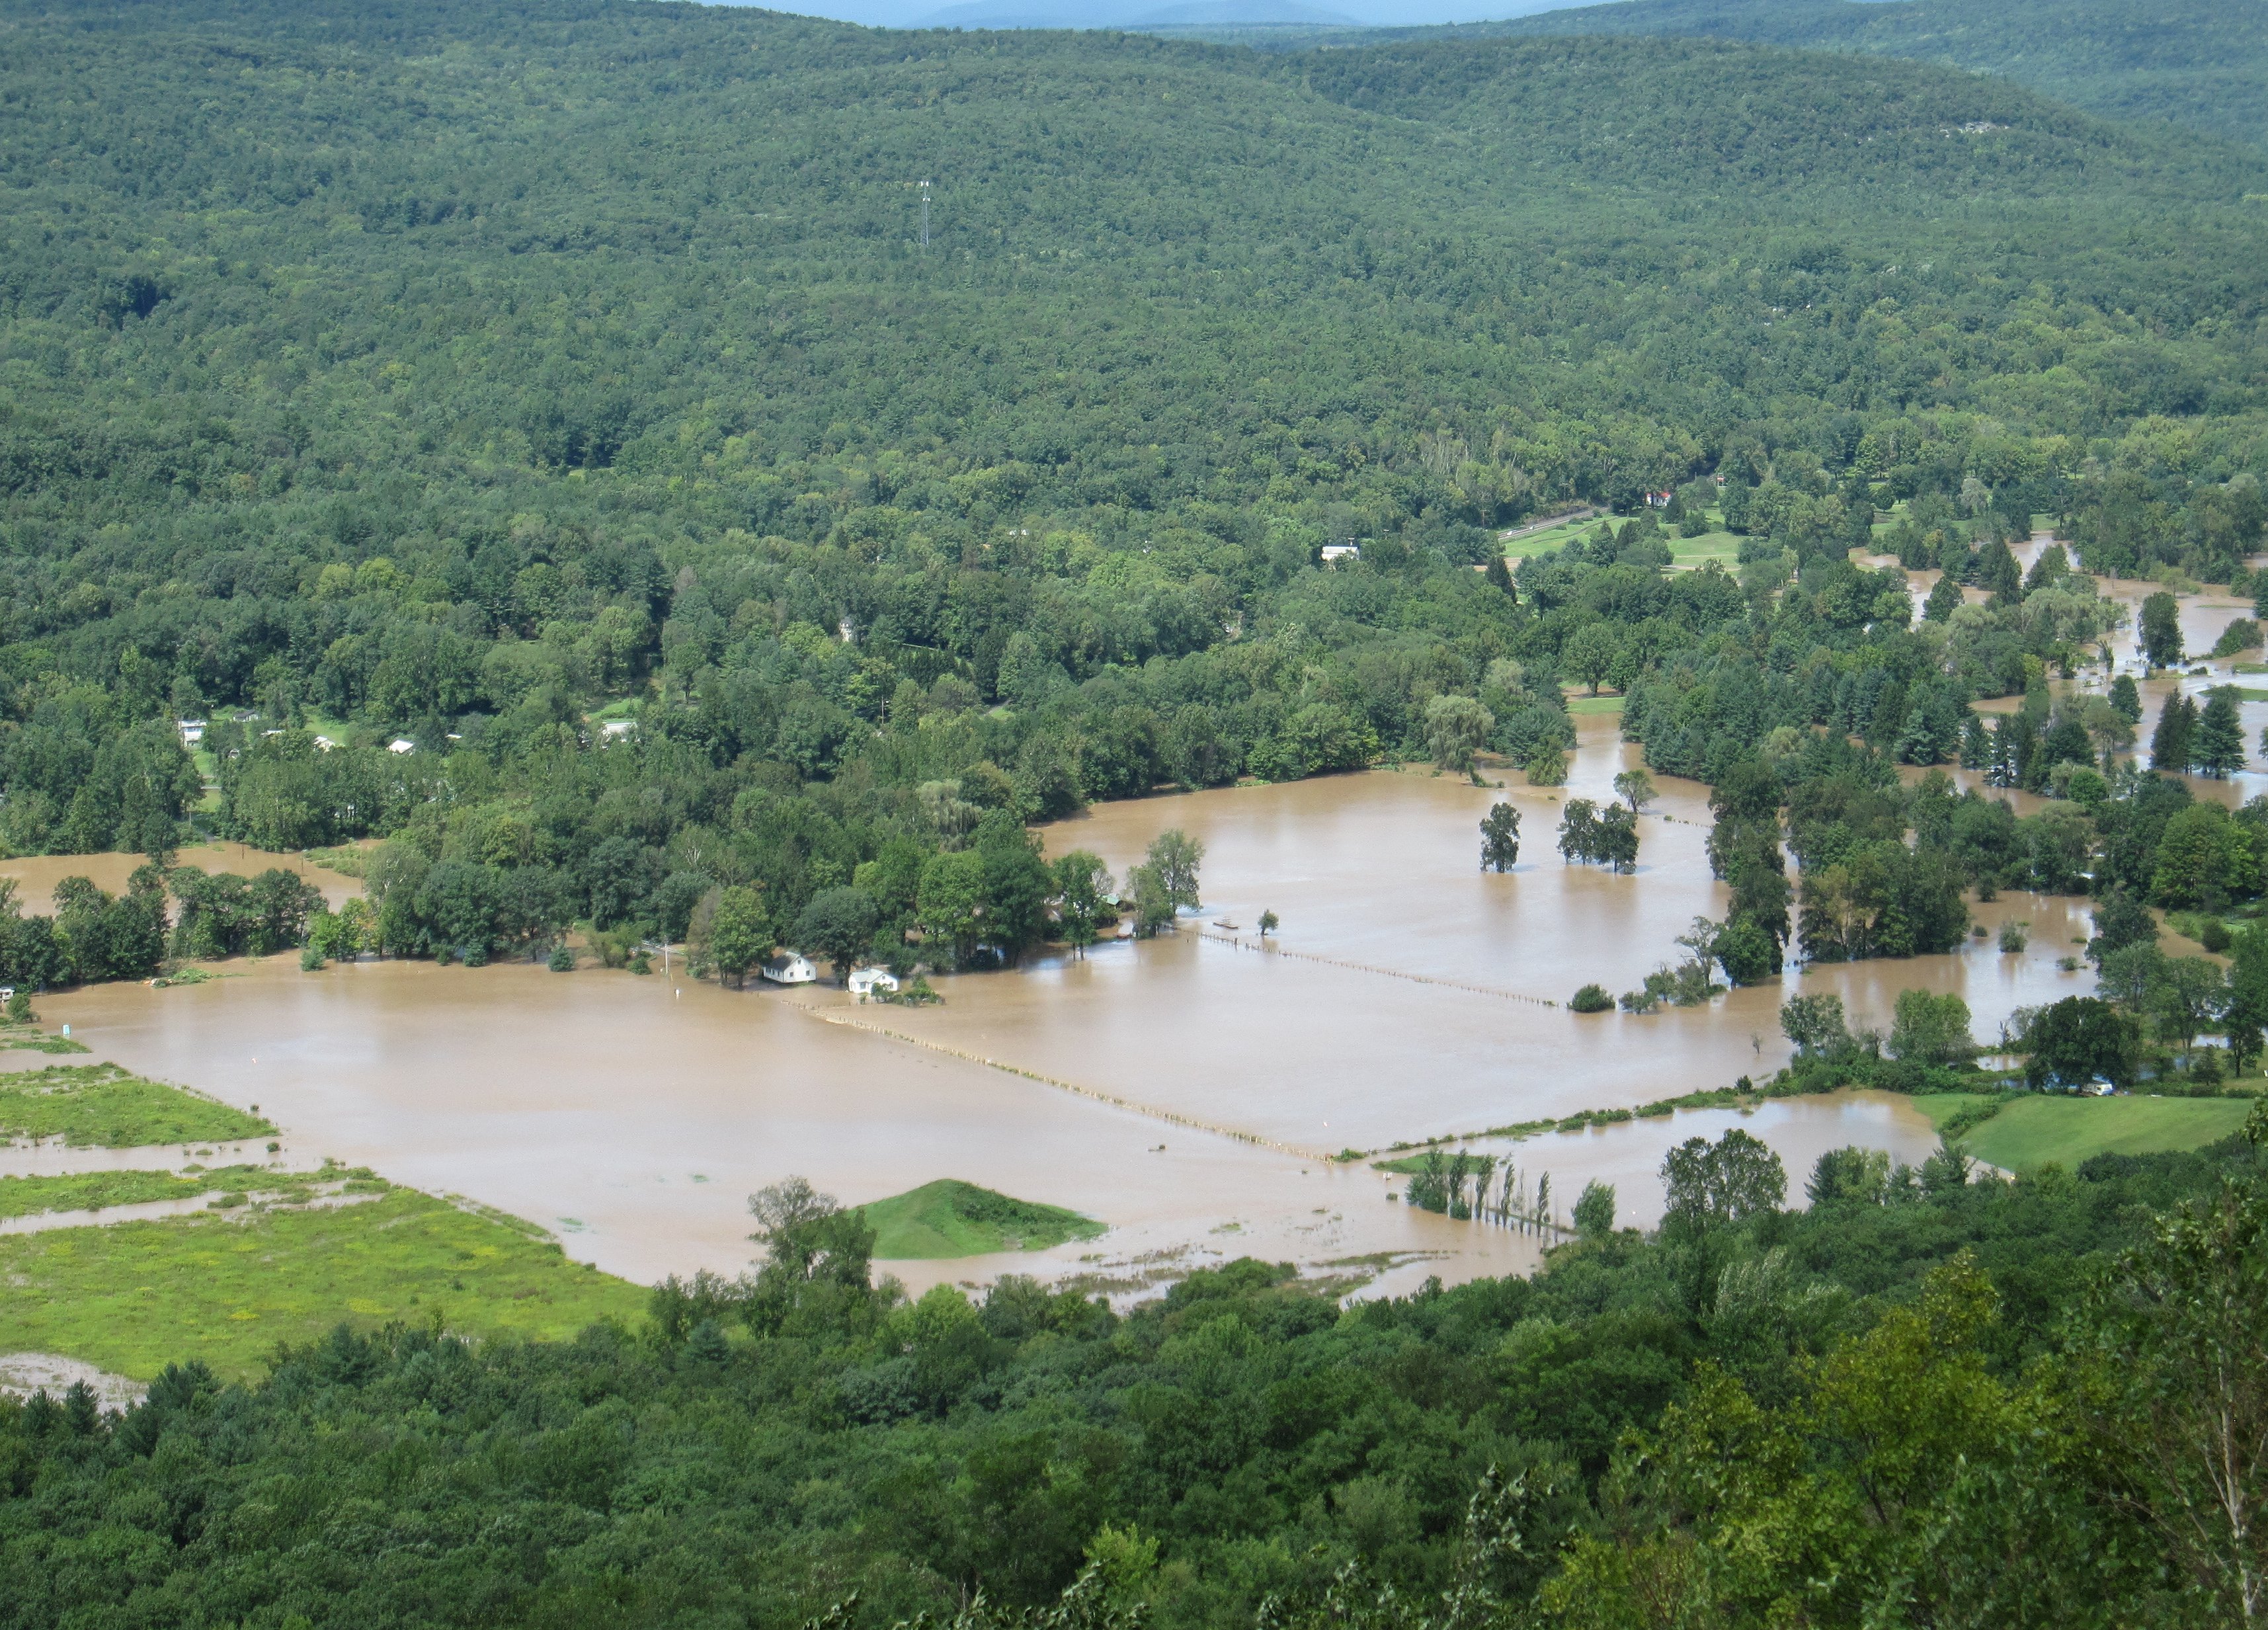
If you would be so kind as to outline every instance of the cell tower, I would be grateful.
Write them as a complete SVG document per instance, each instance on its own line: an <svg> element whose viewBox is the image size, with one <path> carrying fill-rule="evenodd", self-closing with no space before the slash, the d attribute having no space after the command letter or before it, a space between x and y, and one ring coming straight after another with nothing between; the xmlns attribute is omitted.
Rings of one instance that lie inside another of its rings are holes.
<svg viewBox="0 0 2268 1630"><path fill-rule="evenodd" d="M931 181L924 179L919 184L920 193L920 210L919 246L924 255L931 241L930 218Z"/></svg>

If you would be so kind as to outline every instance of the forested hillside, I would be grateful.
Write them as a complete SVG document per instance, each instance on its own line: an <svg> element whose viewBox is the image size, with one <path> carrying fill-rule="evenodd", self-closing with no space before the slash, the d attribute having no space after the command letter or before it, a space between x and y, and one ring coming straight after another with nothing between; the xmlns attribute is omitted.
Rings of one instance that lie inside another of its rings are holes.
<svg viewBox="0 0 2268 1630"><path fill-rule="evenodd" d="M948 1286L902 1302L866 1286L870 1228L811 1203L773 1230L764 1266L745 1282L664 1286L643 1329L595 1328L575 1344L482 1346L401 1327L282 1353L268 1382L224 1387L200 1364L170 1368L125 1419L98 1417L89 1397L0 1403L0 1588L15 1625L782 1626L984 1626L1455 1630L1688 1625L2228 1626L2261 1577L2259 1538L2221 1514L2215 1491L2257 1496L2264 1344L2262 1157L2239 1139L2198 1155L2102 1158L2014 1184L1975 1180L1949 1155L1917 1172L1848 1152L1822 1160L1796 1212L1777 1157L1737 1132L1688 1145L1660 1235L1611 1229L1612 1199L1544 1272L1343 1309L1257 1261L1198 1272L1130 1314L1010 1278L974 1305Z"/></svg>
<svg viewBox="0 0 2268 1630"><path fill-rule="evenodd" d="M1920 60L1998 76L2109 118L2162 121L2256 144L2268 140L2268 13L2257 0L2187 0L2165 5L2137 0L2021 0L1984 6L1960 0L1627 0L1626 4L1566 8L1508 20L1427 29L1280 29L1248 31L1263 48L1308 48L1324 43L1365 47L1399 38L1638 34L1740 40L1810 50L1845 51ZM1208 38L1241 38L1233 26L1203 31Z"/></svg>
<svg viewBox="0 0 2268 1630"><path fill-rule="evenodd" d="M1812 961L1946 951L1998 889L2094 895L2099 995L2057 1002L2012 1038L2038 1082L2216 1095L2268 1044L2268 929L2220 919L2268 889L2268 801L2232 813L2181 780L2246 762L2235 690L2166 707L2139 766L2134 681L2077 691L2122 613L2072 566L2161 579L2139 632L2159 668L2183 657L2171 586L2196 579L2258 594L2268 400L2263 159L2242 145L2098 120L2011 84L1922 63L1691 40L1433 41L1285 57L1111 35L885 34L749 11L607 3L15 4L0 11L0 836L8 853L148 852L120 897L68 876L46 918L0 887L0 981L27 989L237 952L564 958L569 928L616 959L657 932L732 979L773 946L968 966L1096 923L1100 861L1043 863L1027 828L1092 800L1494 749L1541 785L1565 773L1566 685L1611 686L1651 766L1708 780L1728 912L1629 1005L1691 1000ZM1742 1132L1673 1153L1660 1233L1617 1232L1602 1190L1544 1273L1351 1309L1241 1262L1128 1312L1010 1279L980 1301L871 1283L872 1228L805 1189L763 1196L761 1270L660 1287L637 1325L530 1346L395 1328L283 1353L255 1388L174 1368L123 1418L85 1391L0 1405L0 1603L23 1625L890 1626L1030 1630L1694 1625L2222 1626L2261 1611L2262 1110L2241 1140L1984 1181L1953 1150L1914 1170L1835 1150L1799 1185ZM1886 1046L1822 996L1790 1002L1791 1086L1976 1084L1965 1009L1913 991ZM284 850L364 837L368 897L335 913L290 873L238 881L172 864L197 828ZM1586 505L1624 512L1508 568L1497 529ZM1195 860L1172 833L1130 900L1149 918ZM2030 808L1897 767L1958 763L2047 798ZM1853 564L1861 543L1943 574L1918 614L1904 574ZM2233 955L2165 955L2155 906ZM2043 516L2070 542L2021 571L2012 547ZM1728 563L1680 571L1677 545L1723 527Z"/></svg>
<svg viewBox="0 0 2268 1630"><path fill-rule="evenodd" d="M995 889L1028 895L1020 823L1162 784L1302 775L1430 749L1438 698L1483 696L1497 744L1521 757L1567 730L1556 682L1581 624L1605 623L1635 675L1741 645L1788 665L1825 639L1849 681L1889 631L1825 625L1772 581L1911 498L1930 556L2043 513L2072 516L2095 563L2228 577L2257 532L2262 374L2261 163L2241 149L2100 123L2010 85L1925 66L1696 41L1449 42L1285 59L1123 36L882 34L758 12L575 2L514 7L14 6L0 48L5 589L0 589L0 842L14 852L166 849L188 817L277 848L399 835L372 894L396 893L390 948L478 955L552 943L568 921L681 933L720 886L756 888L768 933L788 935L815 894L857 886L881 926L916 919L923 867L989 816ZM1643 592L1622 593L1610 539L1580 594L1482 575L1491 528L1579 501L1618 505L1715 473L1758 556L1745 586L1630 556ZM25 928L9 930L18 981L136 970ZM2087 636L2009 615L2008 637L2043 660ZM171 719L212 715L203 792ZM1960 682L1970 696L2024 682L2003 654ZM1815 686L1786 723L1849 717ZM1334 541L1361 542L1359 565L1318 567ZM1911 682L1874 735L1896 744Z"/></svg>

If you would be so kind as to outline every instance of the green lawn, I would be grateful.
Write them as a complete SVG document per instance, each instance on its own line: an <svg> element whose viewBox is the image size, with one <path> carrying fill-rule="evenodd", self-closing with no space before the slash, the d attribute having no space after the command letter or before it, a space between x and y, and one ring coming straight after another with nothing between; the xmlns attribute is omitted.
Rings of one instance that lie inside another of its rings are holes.
<svg viewBox="0 0 2268 1630"><path fill-rule="evenodd" d="M306 1343L342 1321L360 1328L440 1319L447 1330L468 1336L563 1339L604 1318L634 1322L644 1308L646 1290L567 1259L556 1246L411 1190L393 1189L376 1200L331 1209L239 1211L0 1237L0 1351L40 1351L68 1355L143 1380L170 1361L200 1357L225 1377L254 1376L279 1342Z"/></svg>
<svg viewBox="0 0 2268 1630"><path fill-rule="evenodd" d="M958 1180L940 1179L908 1192L862 1206L868 1223L877 1230L875 1258L891 1259L934 1259L986 1254L1003 1250L1046 1249L1067 1240L1090 1238L1104 1232L1106 1225L1066 1209L1024 1201Z"/></svg>
<svg viewBox="0 0 2268 1630"><path fill-rule="evenodd" d="M1602 694L1597 697L1579 693L1565 697L1566 712L1574 716L1614 713L1621 712L1624 705L1624 698L1619 694Z"/></svg>
<svg viewBox="0 0 2268 1630"><path fill-rule="evenodd" d="M1967 1132L1962 1140L1971 1154L1999 1167L2021 1172L2052 1162L2070 1168L2100 1153L2140 1154L2198 1148L2236 1132L2250 1111L2252 1100L2239 1098L2154 1098L2143 1095L2097 1098L2028 1095L2018 1098ZM1941 1126L1962 1108L1990 1101L1978 1095L1950 1094L1918 1096L1914 1105Z"/></svg>
<svg viewBox="0 0 2268 1630"><path fill-rule="evenodd" d="M1668 538L1676 569L1695 569L1707 560L1719 561L1728 571L1735 566L1741 537L1718 528L1694 539L1673 535ZM1506 558L1513 562L1563 548L1571 539L1587 536L1607 517L1593 516L1581 520L1559 525L1504 541L1502 546ZM1614 519L1617 528L1629 523L1628 517Z"/></svg>
<svg viewBox="0 0 2268 1630"><path fill-rule="evenodd" d="M115 1066L106 1065L62 1066L0 1076L0 1138L62 1138L71 1147L128 1147L157 1144L233 1140L274 1135L270 1122L177 1088L133 1075Z"/></svg>
<svg viewBox="0 0 2268 1630"><path fill-rule="evenodd" d="M1516 562L1530 556L1554 551L1563 547L1572 537L1586 535L1599 524L1602 517L1594 515L1581 520L1566 522L1503 541L1502 547L1507 559Z"/></svg>

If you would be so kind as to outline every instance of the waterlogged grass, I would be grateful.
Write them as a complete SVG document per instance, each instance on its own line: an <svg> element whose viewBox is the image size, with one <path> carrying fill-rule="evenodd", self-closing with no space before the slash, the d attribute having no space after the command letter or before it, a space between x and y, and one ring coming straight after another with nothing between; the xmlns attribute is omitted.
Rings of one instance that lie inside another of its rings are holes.
<svg viewBox="0 0 2268 1630"><path fill-rule="evenodd" d="M44 1032L29 1026L0 1025L0 1047L13 1051L33 1051L55 1055L83 1054L92 1050L76 1040Z"/></svg>
<svg viewBox="0 0 2268 1630"><path fill-rule="evenodd" d="M225 1377L255 1376L279 1342L306 1343L342 1322L357 1328L432 1322L467 1337L563 1340L600 1320L637 1321L647 1295L643 1288L568 1260L556 1247L414 1191L392 1188L375 1199L335 1208L261 1210L251 1207L161 1221L60 1228L0 1239L0 1351L40 1351L68 1355L137 1379L151 1378L166 1362L200 1357Z"/></svg>
<svg viewBox="0 0 2268 1630"><path fill-rule="evenodd" d="M2073 1097L2026 1094L2009 1101L1996 1113L1972 1126L1961 1138L1965 1147L1979 1158L2007 1169L2023 1172L2053 1162L2069 1169L2099 1153L2144 1154L2196 1149L2236 1133L2250 1111L2252 1101L2240 1098ZM1992 1100L1978 1095L1950 1094L1916 1096L1915 1106L1943 1127L1965 1108L1980 1107Z"/></svg>
<svg viewBox="0 0 2268 1630"><path fill-rule="evenodd" d="M16 1218L45 1213L92 1210L116 1206L191 1198L201 1193L238 1188L266 1174L249 1167L187 1176L166 1171L108 1171L71 1175L0 1178L0 1218Z"/></svg>
<svg viewBox="0 0 2268 1630"><path fill-rule="evenodd" d="M939 1259L1020 1250L1042 1250L1071 1239L1089 1239L1105 1231L1105 1225L1067 1209L1025 1201L958 1180L941 1179L900 1195L865 1206L862 1210L877 1234L874 1256L892 1259Z"/></svg>
<svg viewBox="0 0 2268 1630"><path fill-rule="evenodd" d="M0 1138L61 1138L71 1147L128 1147L157 1144L232 1140L272 1135L276 1129L269 1121L175 1088L137 1077L113 1065L62 1066L0 1076Z"/></svg>

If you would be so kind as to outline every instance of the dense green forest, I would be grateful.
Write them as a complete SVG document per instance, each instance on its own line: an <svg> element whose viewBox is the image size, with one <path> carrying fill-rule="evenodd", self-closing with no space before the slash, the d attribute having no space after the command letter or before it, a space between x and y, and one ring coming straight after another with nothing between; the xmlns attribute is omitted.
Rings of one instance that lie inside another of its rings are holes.
<svg viewBox="0 0 2268 1630"><path fill-rule="evenodd" d="M1999 76L2108 118L2159 120L2258 144L2268 140L2268 27L2257 0L2188 0L2188 4L2144 4L2142 0L2008 0L1987 7L1950 0L1628 0L1623 4L1560 9L1509 20L1418 29L1190 27L1175 32L1211 39L1246 40L1264 49L1306 49L1326 44L1362 48L1392 40L1636 34L1733 39L1808 50L1846 51L1920 60Z"/></svg>
<svg viewBox="0 0 2268 1630"><path fill-rule="evenodd" d="M897 1622L1098 1626L2228 1626L2257 1612L2264 1556L2244 1502L2258 1499L2267 1368L2262 1154L2242 1138L2194 1155L2105 1156L2014 1183L1971 1177L1958 1154L1911 1169L1847 1150L1822 1158L1794 1211L1778 1157L1737 1131L1675 1152L1661 1231L1615 1230L1611 1192L1594 1189L1577 1213L1587 1228L1539 1274L1341 1307L1257 1261L1199 1272L1130 1313L1010 1278L974 1304L949 1286L907 1302L866 1282L873 1230L794 1182L757 1197L768 1259L749 1277L665 1284L638 1331L599 1326L571 1345L480 1345L401 1327L281 1353L263 1383L221 1386L200 1364L169 1368L129 1414L100 1416L85 1393L0 1404L0 1587L16 1626L884 1626Z"/></svg>
<svg viewBox="0 0 2268 1630"><path fill-rule="evenodd" d="M2008 82L1878 55L1652 38L1428 40L1287 56L1119 35L882 33L757 12L632 4L11 4L0 20L0 843L9 853L146 852L121 895L68 881L44 917L0 887L0 977L20 987L147 973L172 955L560 955L571 924L612 956L661 933L734 978L770 945L968 964L1093 926L1116 888L1147 918L1194 894L1195 849L1169 833L1127 888L1075 855L1046 866L1027 829L1092 800L1494 749L1540 783L1565 771L1565 684L1613 687L1653 768L1708 781L1728 911L1634 1007L1822 961L1947 950L1997 890L2093 895L2099 989L2020 1021L2034 1080L2215 1093L2268 1042L2268 928L2226 926L2268 892L2268 803L2228 811L2183 780L2246 763L2231 691L2169 708L2145 743L2132 680L2089 697L2056 682L2098 661L2119 613L2073 565L2256 594L2268 432L2267 164L2242 144L2094 117ZM1801 1186L1742 1133L1672 1154L1660 1231L1617 1230L1602 1191L1542 1274L1346 1307L1260 1263L1202 1272L1129 1311L1008 1280L978 1300L872 1285L867 1223L791 1184L760 1197L763 1266L659 1288L647 1322L545 1346L394 1328L284 1353L257 1387L173 1368L123 1418L76 1392L0 1405L0 1601L26 1626L623 1625L1166 1626L2226 1625L2262 1612L2263 1117L2242 1140L1982 1181L1954 1149L1913 1170L1837 1150ZM1793 1085L1974 1083L1966 1014L1924 996L1886 1041L1816 998L1789 1004ZM370 897L335 914L289 873L233 879L174 864L198 830L288 850L354 841ZM1494 530L1581 505L1619 513L1509 571ZM1741 535L1734 567L1673 572L1672 535L1725 524ZM2047 798L2032 812L1897 767L1960 765ZM1926 603L1850 557L1864 542L1947 575ZM2154 664L2183 658L2169 596L2139 620ZM2009 547L2043 515L2070 542L2021 572ZM2162 951L2158 910L2230 963Z"/></svg>
<svg viewBox="0 0 2268 1630"><path fill-rule="evenodd" d="M0 51L7 243L0 288L0 840L11 852L168 851L192 822L278 849L394 837L370 870L379 944L410 955L543 954L566 925L682 937L718 910L784 940L808 917L873 922L888 946L947 911L1010 925L973 952L1010 954L1049 921L1024 823L1157 785L1299 776L1439 750L1444 698L1480 702L1490 741L1523 763L1567 738L1560 679L1612 680L1660 768L1720 777L1727 742L1837 725L1915 763L1996 751L2023 785L2118 746L2107 735L1977 745L1971 698L2036 691L2021 728L2052 735L2041 675L2083 658L2105 615L2056 586L2001 584L1999 539L2057 515L2089 567L2234 579L2261 527L2261 163L2241 149L2095 121L2012 86L1926 66L1690 41L1452 41L1285 58L1123 36L883 34L745 11L585 5L13 8ZM1488 529L1577 501L1629 508L1648 490L1716 505L1749 539L1740 573L1675 573L1643 524L1503 575ZM76 900L105 948L0 906L18 982L137 972L180 926L162 867L129 898ZM1839 556L1901 502L1900 552L2004 591L1929 632ZM1887 773L1774 749L1790 778ZM172 721L210 716L201 775Z"/></svg>

